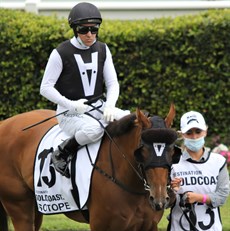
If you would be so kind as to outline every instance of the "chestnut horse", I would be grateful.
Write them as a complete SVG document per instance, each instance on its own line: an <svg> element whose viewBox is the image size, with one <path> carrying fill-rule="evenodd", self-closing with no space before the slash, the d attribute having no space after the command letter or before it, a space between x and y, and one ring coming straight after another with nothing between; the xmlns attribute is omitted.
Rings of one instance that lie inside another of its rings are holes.
<svg viewBox="0 0 230 231"><path fill-rule="evenodd" d="M171 105L169 112L166 119L157 118L152 120L146 116L138 109L133 113L117 121L112 122L108 125L101 145L96 163L97 168L93 171L90 194L87 204L89 215L89 222L83 215L81 211L77 211L65 213L67 217L78 222L89 223L91 231L153 231L157 230L157 225L162 217L164 209L169 205L169 198L167 187L171 158L173 154L173 144L176 139L177 135L170 127L175 115L174 105ZM36 150L41 139L50 128L57 123L56 118L50 119L36 127L23 131L24 128L30 125L54 116L56 112L49 110L36 110L20 114L0 122L0 167L1 171L0 178L0 231L7 231L8 229L6 220L8 215L11 218L15 231L38 231L41 226L43 216L37 209L33 185L33 174L34 162ZM166 144L164 155L162 154L163 160L161 165L161 155L156 156L153 147L153 142Z"/></svg>

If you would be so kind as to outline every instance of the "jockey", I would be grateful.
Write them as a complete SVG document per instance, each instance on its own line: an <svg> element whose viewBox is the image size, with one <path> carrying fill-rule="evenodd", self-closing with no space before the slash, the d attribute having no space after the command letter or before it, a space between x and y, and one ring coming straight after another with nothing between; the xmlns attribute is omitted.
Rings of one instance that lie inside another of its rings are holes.
<svg viewBox="0 0 230 231"><path fill-rule="evenodd" d="M131 112L125 111L115 107L117 101L119 96L119 85L110 50L106 44L98 41L98 33L102 19L101 15L97 7L89 3L83 2L74 6L69 14L68 21L70 26L73 30L74 36L69 40L62 42L57 48L53 50L49 58L41 84L39 93L52 102L57 104L56 114L68 111L57 117L60 128L71 137L62 142L52 154L52 161L56 170L66 177L71 177L67 165L68 162L80 146L95 142L101 139L104 133L103 125L105 126L114 119L117 120ZM87 101L103 94L104 88L106 89L106 100L99 99L90 106L84 103Z"/></svg>

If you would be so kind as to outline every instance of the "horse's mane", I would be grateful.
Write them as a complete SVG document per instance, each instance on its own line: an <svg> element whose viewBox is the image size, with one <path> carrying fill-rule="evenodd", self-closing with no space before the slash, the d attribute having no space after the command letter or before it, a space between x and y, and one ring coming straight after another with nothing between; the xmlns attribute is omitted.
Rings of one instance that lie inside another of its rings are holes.
<svg viewBox="0 0 230 231"><path fill-rule="evenodd" d="M106 128L107 132L109 133L111 137L114 137L122 135L131 130L135 125L136 114L134 113L128 114L130 115L125 116L119 120L111 122Z"/></svg>

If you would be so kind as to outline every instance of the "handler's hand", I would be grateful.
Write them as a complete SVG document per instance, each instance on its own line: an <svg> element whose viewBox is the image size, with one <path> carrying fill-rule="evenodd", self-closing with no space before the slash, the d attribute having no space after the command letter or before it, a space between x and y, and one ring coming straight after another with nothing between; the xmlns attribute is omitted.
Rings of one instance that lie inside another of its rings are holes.
<svg viewBox="0 0 230 231"><path fill-rule="evenodd" d="M203 194L201 194L193 192L187 192L187 194L186 192L187 196L186 200L187 202L192 204L193 203L198 202L202 202L203 198Z"/></svg>
<svg viewBox="0 0 230 231"><path fill-rule="evenodd" d="M171 180L171 188L176 192L180 189L180 185L182 181L182 179L180 178L175 178Z"/></svg>

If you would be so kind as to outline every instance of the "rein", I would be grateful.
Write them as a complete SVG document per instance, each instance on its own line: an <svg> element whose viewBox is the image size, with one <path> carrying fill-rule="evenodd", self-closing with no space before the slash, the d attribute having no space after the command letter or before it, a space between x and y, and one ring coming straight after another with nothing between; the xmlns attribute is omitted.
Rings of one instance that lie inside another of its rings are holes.
<svg viewBox="0 0 230 231"><path fill-rule="evenodd" d="M181 228L185 231L198 231L198 230L195 226L197 218L196 217L195 209L194 208L194 204L188 204L185 202L186 200L187 195L185 194L188 192L185 192L185 193L181 195L181 199L179 203L179 207L180 207L183 213L180 218L179 223ZM185 217L188 222L190 226L190 228L191 229L187 230L183 227L182 220L183 216L185 216Z"/></svg>
<svg viewBox="0 0 230 231"><path fill-rule="evenodd" d="M184 231L200 231L195 227L194 223L196 222L194 222L196 219L196 215L194 209L194 205L190 205L192 206L189 208L185 208L185 209L181 207L180 207L183 213L181 217L180 218L179 223L181 227ZM182 220L183 215L184 215L190 226L190 228L191 229L187 230L183 227ZM188 212L189 214L189 215L187 214Z"/></svg>

